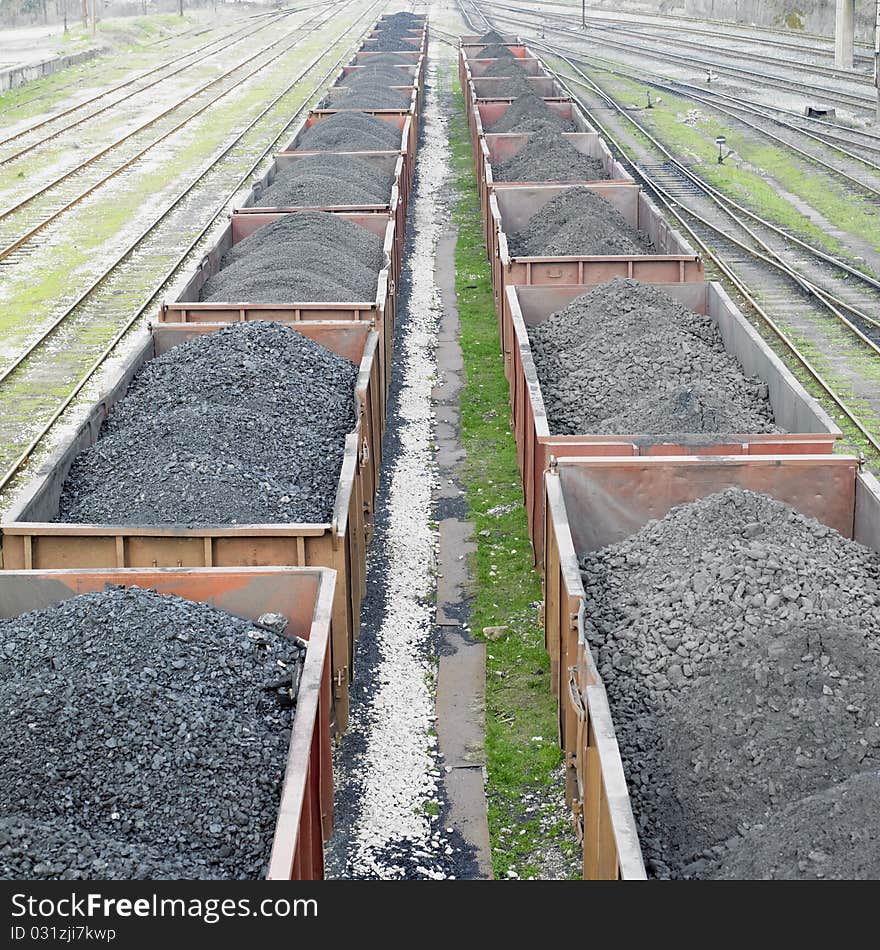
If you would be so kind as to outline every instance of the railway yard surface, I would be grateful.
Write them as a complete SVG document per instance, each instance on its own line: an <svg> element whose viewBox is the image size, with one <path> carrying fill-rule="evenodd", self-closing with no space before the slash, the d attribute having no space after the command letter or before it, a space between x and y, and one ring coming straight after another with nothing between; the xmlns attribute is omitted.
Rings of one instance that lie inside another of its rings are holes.
<svg viewBox="0 0 880 950"><path fill-rule="evenodd" d="M794 23L773 27L603 6L512 0L293 0L289 6L235 3L112 21L58 40L42 29L29 56L94 48L93 57L0 94L0 732L0 877L7 879L819 880L880 878L880 126L871 47L857 37L851 69L835 63L834 39ZM10 34L8 64L25 62L26 36Z"/></svg>

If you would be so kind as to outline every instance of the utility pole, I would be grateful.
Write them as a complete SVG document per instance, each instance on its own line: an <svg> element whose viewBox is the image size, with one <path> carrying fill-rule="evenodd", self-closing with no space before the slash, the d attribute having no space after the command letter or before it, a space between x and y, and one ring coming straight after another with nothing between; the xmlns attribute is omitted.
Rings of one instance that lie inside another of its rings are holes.
<svg viewBox="0 0 880 950"><path fill-rule="evenodd" d="M96 32L96 0L91 0L91 31L94 36Z"/></svg>
<svg viewBox="0 0 880 950"><path fill-rule="evenodd" d="M582 0L582 29L586 30L585 9L585 0ZM877 1L880 2L880 0Z"/></svg>
<svg viewBox="0 0 880 950"><path fill-rule="evenodd" d="M875 24L874 35L874 80L877 91L877 95L875 119L878 125L880 122L880 0L876 0Z"/></svg>
<svg viewBox="0 0 880 950"><path fill-rule="evenodd" d="M182 18L184 14L184 11L183 0L179 0L179 14Z"/></svg>
<svg viewBox="0 0 880 950"><path fill-rule="evenodd" d="M82 19L84 28L88 27L88 0L82 0Z"/></svg>

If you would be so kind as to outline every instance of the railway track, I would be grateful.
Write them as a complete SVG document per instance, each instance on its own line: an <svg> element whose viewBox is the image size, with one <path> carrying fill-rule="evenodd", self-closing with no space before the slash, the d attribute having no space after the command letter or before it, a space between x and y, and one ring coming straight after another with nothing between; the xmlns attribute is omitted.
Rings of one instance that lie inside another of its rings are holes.
<svg viewBox="0 0 880 950"><path fill-rule="evenodd" d="M274 40L221 74L175 102L170 107L109 144L0 212L0 262L17 253L46 227L188 125L230 94L239 91L242 85L292 50L311 32L311 24L324 14L318 13L296 28L293 33ZM220 90L201 101L202 96L218 86ZM177 114L180 109L191 106L180 119ZM160 131L147 140L144 132Z"/></svg>
<svg viewBox="0 0 880 950"><path fill-rule="evenodd" d="M652 38L662 34L663 40L678 45L693 46L709 53L733 56L742 55L759 63L791 65L791 53L828 59L834 56L833 44L826 49L817 48L817 38L801 42L746 35L728 30L710 29L696 25L699 21L692 21L691 25L671 24L611 16L603 17L586 15L587 34L592 37L596 30ZM852 80L860 74L860 70L847 70L821 63L804 63L812 70L824 75ZM581 22L580 11L569 13L553 13L542 10L542 16L564 24L578 26ZM781 56L772 56L765 53L716 45L719 39L748 46L782 50ZM873 56L870 52L858 52L854 54L855 61L864 64L863 75L873 77ZM508 5L510 9L528 13L535 13L529 7L514 3ZM683 38L683 33L689 37L707 37L711 42L699 43Z"/></svg>
<svg viewBox="0 0 880 950"><path fill-rule="evenodd" d="M578 63L592 66L631 82L636 82L702 104L796 153L800 156L842 179L851 187L876 199L880 199L880 164L873 159L880 158L880 136L853 130L848 137L845 129L815 120L816 124L809 129L795 120L805 119L788 110L767 108L761 104L699 87L681 81L669 80L648 72L634 73L623 68L619 64L566 47L560 47ZM858 163L858 170L840 161L832 161L827 149L847 160ZM805 140L797 144L785 137L789 132ZM826 128L836 128L836 132L827 132ZM783 130L777 134L772 128Z"/></svg>
<svg viewBox="0 0 880 950"><path fill-rule="evenodd" d="M677 53L645 43L647 34L632 31L632 37L639 42L635 48L632 42L617 41L609 37L606 31L590 32L589 41L592 45L602 46L632 55L634 53L692 69L698 67L708 74L710 71L747 82L795 92L825 102L831 102L873 114L876 102L876 92L866 76L861 84L866 92L844 91L838 87L844 78L854 86L856 82L852 73L836 76L837 88L737 66L726 64L717 59L702 59L691 52ZM549 17L529 13L521 8L495 3L485 3L486 7L500 11L505 22L533 30L577 39L582 42L586 39L582 31L548 24ZM755 60L750 54L722 51L722 55L729 57L735 55L746 60ZM518 19L510 13L532 18ZM815 72L814 67L796 67ZM787 69L794 68L788 62Z"/></svg>
<svg viewBox="0 0 880 950"><path fill-rule="evenodd" d="M575 75L574 81L585 93L571 89L572 78L555 71L559 83L577 100L596 128L706 256L721 277L725 277L758 316L761 322L856 430L865 447L880 454L880 429L870 416L880 419L880 397L875 379L862 370L866 365L880 373L880 322L874 314L880 312L880 282L851 268L846 262L818 250L727 198L686 167L637 119L577 66L568 53L549 43L529 39L535 48L564 62ZM609 126L609 117L622 120L647 139L656 159L634 159L633 147L625 145ZM840 270L856 280L858 291L839 278ZM479 10L485 29L500 27ZM482 29L462 10L476 32ZM605 122L596 114L601 108Z"/></svg>
<svg viewBox="0 0 880 950"><path fill-rule="evenodd" d="M0 381L0 496L8 491L46 437L113 354L122 339L157 303L164 287L193 256L238 191L305 112L311 100L348 56L355 41L347 44L338 56L334 51L351 34L363 29L385 1L377 0L359 12L354 22L328 39L323 49L286 82L282 90L172 198L142 232L103 269L96 279L2 370ZM196 207L201 196L223 196L204 211ZM352 5L350 1L326 13L328 21ZM291 115L289 99L294 92L299 103ZM309 90L298 89L308 77Z"/></svg>
<svg viewBox="0 0 880 950"><path fill-rule="evenodd" d="M192 67L194 63L207 56L214 56L265 29L295 12L292 10L276 17L273 21L255 26L238 27L180 56L175 57L121 82L59 112L45 117L23 129L18 129L0 140L0 165L9 164L63 133L75 128ZM89 106L98 103L117 92L122 91L124 95L58 128L50 129L49 134L23 145L16 145L9 149L3 149L12 143L45 130L61 120L69 118ZM141 86L143 79L150 80Z"/></svg>

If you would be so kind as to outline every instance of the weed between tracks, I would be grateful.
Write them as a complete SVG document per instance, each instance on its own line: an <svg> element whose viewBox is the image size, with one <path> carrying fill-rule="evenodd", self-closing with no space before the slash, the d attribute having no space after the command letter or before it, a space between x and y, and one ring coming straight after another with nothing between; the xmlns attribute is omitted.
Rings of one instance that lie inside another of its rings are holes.
<svg viewBox="0 0 880 950"><path fill-rule="evenodd" d="M479 638L484 627L507 626L499 639L487 641L486 750L487 757L489 822L495 878L512 877L579 876L580 864L571 827L560 807L562 791L555 702L549 687L549 659L544 649L540 607L542 595L539 576L533 568L514 438L509 428L508 386L503 370L489 267L483 240L471 149L460 86L455 80L456 112L449 128L458 198L453 219L459 231L455 258L456 286L466 380L461 399L462 440L467 454L464 476L470 518L475 523L477 550L472 569L474 580L471 623Z"/></svg>
<svg viewBox="0 0 880 950"><path fill-rule="evenodd" d="M662 142L694 165L703 179L747 208L819 247L844 259L868 273L872 273L863 260L790 203L780 189L801 198L833 226L866 242L880 253L880 214L866 197L856 195L847 185L811 162L797 157L783 148L759 141L761 135L739 127L725 116L713 117L712 108L663 91L661 105L651 110L643 109L637 118L649 126ZM645 104L648 87L613 75L599 68L590 68L590 75L620 102L640 106ZM721 166L717 164L718 149L714 138L723 134L733 155ZM825 157L834 153L825 149Z"/></svg>

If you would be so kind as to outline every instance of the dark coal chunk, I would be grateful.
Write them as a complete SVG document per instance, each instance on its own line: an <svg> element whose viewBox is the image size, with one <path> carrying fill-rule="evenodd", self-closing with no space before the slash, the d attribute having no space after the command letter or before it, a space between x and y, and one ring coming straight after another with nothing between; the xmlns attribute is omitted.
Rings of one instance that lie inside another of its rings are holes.
<svg viewBox="0 0 880 950"><path fill-rule="evenodd" d="M656 253L649 237L629 224L619 211L593 191L583 186L566 189L547 202L528 222L526 227L508 237L509 252L515 256L563 256L582 255L595 256L638 255Z"/></svg>
<svg viewBox="0 0 880 950"><path fill-rule="evenodd" d="M297 146L298 151L329 151L400 150L402 142L401 129L395 124L361 112L353 111L339 113L320 120L306 130Z"/></svg>
<svg viewBox="0 0 880 950"><path fill-rule="evenodd" d="M5 764L0 780L0 876L7 879L253 879L265 876L280 798L293 713L290 704L280 703L275 683L299 670L303 654L292 639L254 630L250 623L209 606L150 591L117 587L68 599L56 607L0 621L0 640L17 643L14 656L0 655L0 690L4 711L0 729Z"/></svg>
<svg viewBox="0 0 880 950"><path fill-rule="evenodd" d="M125 398L114 406L97 442L75 459L63 487L59 519L68 522L118 524L328 523L332 519L347 434L355 427L356 415L354 388L359 368L289 327L268 321L230 325L215 333L199 335L146 363L135 377Z"/></svg>
<svg viewBox="0 0 880 950"><path fill-rule="evenodd" d="M733 488L672 509L623 541L580 558L586 597L587 635L606 688L647 865L657 877L878 877L880 870L874 832L880 742L880 555L769 496Z"/></svg>
<svg viewBox="0 0 880 950"><path fill-rule="evenodd" d="M519 151L506 161L493 166L493 177L499 181L544 181L548 182L565 181L587 181L608 179L602 161L583 154L567 139L555 129L549 127L529 134L528 140Z"/></svg>
<svg viewBox="0 0 880 950"><path fill-rule="evenodd" d="M735 357L726 351L718 327L711 318L689 310L660 289L631 280L619 278L589 290L528 331L551 431L556 434L649 434L686 439L693 435L778 432L765 385L760 379L747 377Z"/></svg>
<svg viewBox="0 0 880 950"><path fill-rule="evenodd" d="M561 132L572 132L576 130L573 121L563 118L542 99L529 90L517 96L504 113L488 130L494 133L517 132L532 132L549 127Z"/></svg>
<svg viewBox="0 0 880 950"><path fill-rule="evenodd" d="M283 168L270 187L263 192L256 204L261 207L287 207L342 204L387 204L391 195L392 177L371 162L353 156L328 153L303 158Z"/></svg>

